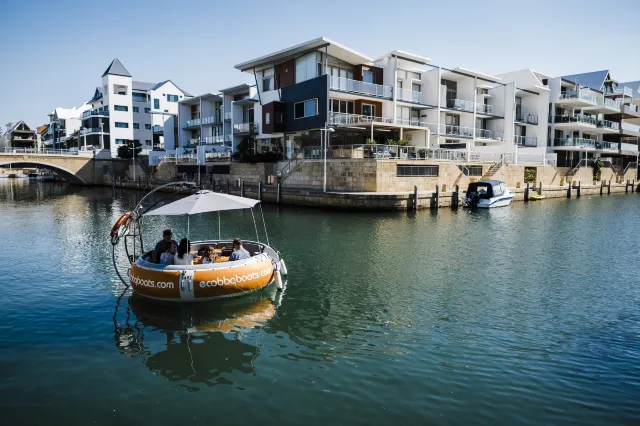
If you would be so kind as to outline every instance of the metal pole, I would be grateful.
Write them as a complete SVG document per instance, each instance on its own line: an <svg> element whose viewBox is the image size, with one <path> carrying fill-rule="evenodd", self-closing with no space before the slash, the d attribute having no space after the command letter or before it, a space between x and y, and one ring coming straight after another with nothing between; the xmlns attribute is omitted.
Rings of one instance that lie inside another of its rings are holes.
<svg viewBox="0 0 640 426"><path fill-rule="evenodd" d="M279 205L280 202L281 189L281 185L279 182L277 185L277 195L276 200Z"/></svg>
<svg viewBox="0 0 640 426"><path fill-rule="evenodd" d="M133 152L132 160L133 164L133 177L134 183L136 180L136 173L135 154L135 140L132 140Z"/></svg>
<svg viewBox="0 0 640 426"><path fill-rule="evenodd" d="M325 121L324 136L324 153L323 174L323 192L327 192L327 143L328 125Z"/></svg>

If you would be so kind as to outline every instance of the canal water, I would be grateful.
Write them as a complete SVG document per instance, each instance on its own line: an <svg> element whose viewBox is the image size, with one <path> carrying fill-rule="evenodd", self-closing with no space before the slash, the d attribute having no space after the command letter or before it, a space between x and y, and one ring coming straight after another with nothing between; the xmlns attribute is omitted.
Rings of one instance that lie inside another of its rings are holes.
<svg viewBox="0 0 640 426"><path fill-rule="evenodd" d="M450 211L407 213L340 212L264 206L269 239L283 254L290 272L283 295L270 288L257 295L213 304L179 307L158 306L130 296L113 272L108 234L112 223L142 195L135 192L4 180L0 185L2 304L0 311L0 404L4 424L277 424L445 424L449 425L640 424L640 285L638 264L640 197L635 194L521 204L489 212ZM222 214L222 237L256 235L248 211ZM187 233L184 219L148 218L145 245L152 245L170 225L179 239ZM217 222L212 214L191 220L191 238L217 236ZM126 272L124 253L116 257Z"/></svg>

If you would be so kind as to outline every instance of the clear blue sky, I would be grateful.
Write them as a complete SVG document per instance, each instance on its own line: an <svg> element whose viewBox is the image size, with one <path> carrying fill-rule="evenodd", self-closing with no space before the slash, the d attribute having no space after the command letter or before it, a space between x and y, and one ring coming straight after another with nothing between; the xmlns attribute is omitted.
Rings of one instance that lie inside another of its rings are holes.
<svg viewBox="0 0 640 426"><path fill-rule="evenodd" d="M237 63L320 36L325 36L372 58L395 48L430 57L435 64L450 67L460 66L491 74L495 74L529 67L549 75L562 75L606 69L619 81L640 80L640 0L589 1L555 0L416 1L412 2L382 1L353 2L328 0L310 3L303 1L166 1L161 0L55 1L10 0L4 3L0 39L0 125L21 119L32 125L43 124L52 108L79 106L90 98L95 87L101 84L101 75L114 57L118 57L136 80L154 82L169 79L194 95L253 80L232 67Z"/></svg>

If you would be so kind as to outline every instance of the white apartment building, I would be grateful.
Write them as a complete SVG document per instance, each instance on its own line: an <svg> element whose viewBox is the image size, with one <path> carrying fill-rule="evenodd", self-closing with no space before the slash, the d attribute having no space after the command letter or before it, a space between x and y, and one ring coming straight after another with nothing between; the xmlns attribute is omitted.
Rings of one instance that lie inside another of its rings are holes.
<svg viewBox="0 0 640 426"><path fill-rule="evenodd" d="M89 102L91 109L83 113L81 134L88 140L87 145L108 151L112 157L117 156L117 148L128 141L138 141L142 146L142 153L147 154L154 149L176 149L178 137L178 102L192 96L169 80L158 83L149 83L136 81L116 57L102 75L102 85L96 88L92 98Z"/></svg>
<svg viewBox="0 0 640 426"><path fill-rule="evenodd" d="M82 125L82 115L87 111L91 109L91 105L84 104L77 108L56 108L48 115L49 119L49 126L45 134L45 138L42 142L42 148L47 149L66 149L75 150L84 149L81 139L80 141L78 135Z"/></svg>

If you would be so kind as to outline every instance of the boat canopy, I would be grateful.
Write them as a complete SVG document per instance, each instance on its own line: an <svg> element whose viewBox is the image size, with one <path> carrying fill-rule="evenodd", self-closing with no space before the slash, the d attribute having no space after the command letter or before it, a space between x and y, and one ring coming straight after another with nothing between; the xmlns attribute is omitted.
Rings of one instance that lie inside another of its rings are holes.
<svg viewBox="0 0 640 426"><path fill-rule="evenodd" d="M213 192L208 190L201 190L189 196L160 207L145 213L144 216L158 216L191 215L209 212L232 210L250 209L261 201L227 194Z"/></svg>

